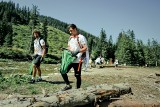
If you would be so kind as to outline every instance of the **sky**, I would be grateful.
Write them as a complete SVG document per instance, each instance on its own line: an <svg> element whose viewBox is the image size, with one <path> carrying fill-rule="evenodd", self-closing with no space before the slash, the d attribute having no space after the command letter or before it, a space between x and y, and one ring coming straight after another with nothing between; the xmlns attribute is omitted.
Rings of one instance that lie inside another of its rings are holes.
<svg viewBox="0 0 160 107"><path fill-rule="evenodd" d="M113 41L116 42L118 37L119 33L123 31L127 32L129 30L133 30L135 34L135 38L141 40L145 43L147 43L148 39L152 40L153 39L160 43L160 0L10 0L15 3L19 3L20 6L26 6L32 8L33 5L37 5L41 16L42 15L49 16L69 24L73 23L77 25L77 27L93 35L98 36L99 36L102 29L106 31L105 32L107 36L108 39L110 35L112 35ZM2 0L5 1L11 1L9 0Z"/></svg>

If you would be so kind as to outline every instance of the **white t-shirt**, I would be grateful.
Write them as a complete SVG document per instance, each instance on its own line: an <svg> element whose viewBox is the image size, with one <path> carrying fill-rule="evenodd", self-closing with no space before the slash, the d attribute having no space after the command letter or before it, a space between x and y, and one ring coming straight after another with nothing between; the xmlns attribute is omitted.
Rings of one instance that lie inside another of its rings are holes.
<svg viewBox="0 0 160 107"><path fill-rule="evenodd" d="M101 58L99 57L95 60L95 64L100 64L101 62Z"/></svg>
<svg viewBox="0 0 160 107"><path fill-rule="evenodd" d="M86 40L84 36L80 34L79 34L77 39L77 37L73 38L75 37L70 38L70 40L68 42L68 46L70 47L71 51L76 51L80 50L80 47L79 44L81 45L82 45L86 44L85 40ZM79 61L82 55L82 53L78 53L77 56L77 58L72 62L75 63L79 63ZM79 43L78 45L78 40L79 42Z"/></svg>
<svg viewBox="0 0 160 107"><path fill-rule="evenodd" d="M115 63L116 64L118 65L118 60L116 58Z"/></svg>
<svg viewBox="0 0 160 107"><path fill-rule="evenodd" d="M43 50L41 46L44 46L45 45L45 41L42 39L39 38L34 40L34 54L42 55L43 52ZM39 41L39 39L41 40ZM39 43L40 43L40 44ZM40 45L41 44L41 45Z"/></svg>

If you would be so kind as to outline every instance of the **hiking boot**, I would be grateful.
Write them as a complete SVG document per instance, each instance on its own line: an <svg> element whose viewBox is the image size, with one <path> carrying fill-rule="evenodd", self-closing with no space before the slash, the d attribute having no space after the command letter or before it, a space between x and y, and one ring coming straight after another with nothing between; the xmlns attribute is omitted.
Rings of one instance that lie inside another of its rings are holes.
<svg viewBox="0 0 160 107"><path fill-rule="evenodd" d="M38 82L42 81L42 78L39 78L35 81Z"/></svg>
<svg viewBox="0 0 160 107"><path fill-rule="evenodd" d="M29 83L34 84L35 82L34 78L33 80L32 78L29 82Z"/></svg>
<svg viewBox="0 0 160 107"><path fill-rule="evenodd" d="M71 85L67 85L61 90L64 91L71 89L73 87Z"/></svg>

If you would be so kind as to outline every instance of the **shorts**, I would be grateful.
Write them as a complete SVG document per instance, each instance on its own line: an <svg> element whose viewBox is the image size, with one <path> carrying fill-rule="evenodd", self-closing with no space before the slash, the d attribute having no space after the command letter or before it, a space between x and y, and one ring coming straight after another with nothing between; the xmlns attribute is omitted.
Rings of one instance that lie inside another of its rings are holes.
<svg viewBox="0 0 160 107"><path fill-rule="evenodd" d="M37 54L35 56L34 54L33 60L33 64L34 64L38 67L39 67L42 61L41 62L41 58L42 56Z"/></svg>

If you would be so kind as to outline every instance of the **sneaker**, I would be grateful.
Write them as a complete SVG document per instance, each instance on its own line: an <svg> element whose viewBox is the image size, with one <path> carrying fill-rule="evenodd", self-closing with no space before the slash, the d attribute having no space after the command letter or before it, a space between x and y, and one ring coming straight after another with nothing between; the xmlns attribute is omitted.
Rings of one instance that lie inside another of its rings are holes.
<svg viewBox="0 0 160 107"><path fill-rule="evenodd" d="M39 82L42 81L42 78L39 78L35 81Z"/></svg>
<svg viewBox="0 0 160 107"><path fill-rule="evenodd" d="M36 80L32 79L28 82L32 84L36 82L34 81Z"/></svg>
<svg viewBox="0 0 160 107"><path fill-rule="evenodd" d="M67 85L61 90L64 91L71 89L73 87L71 85Z"/></svg>

